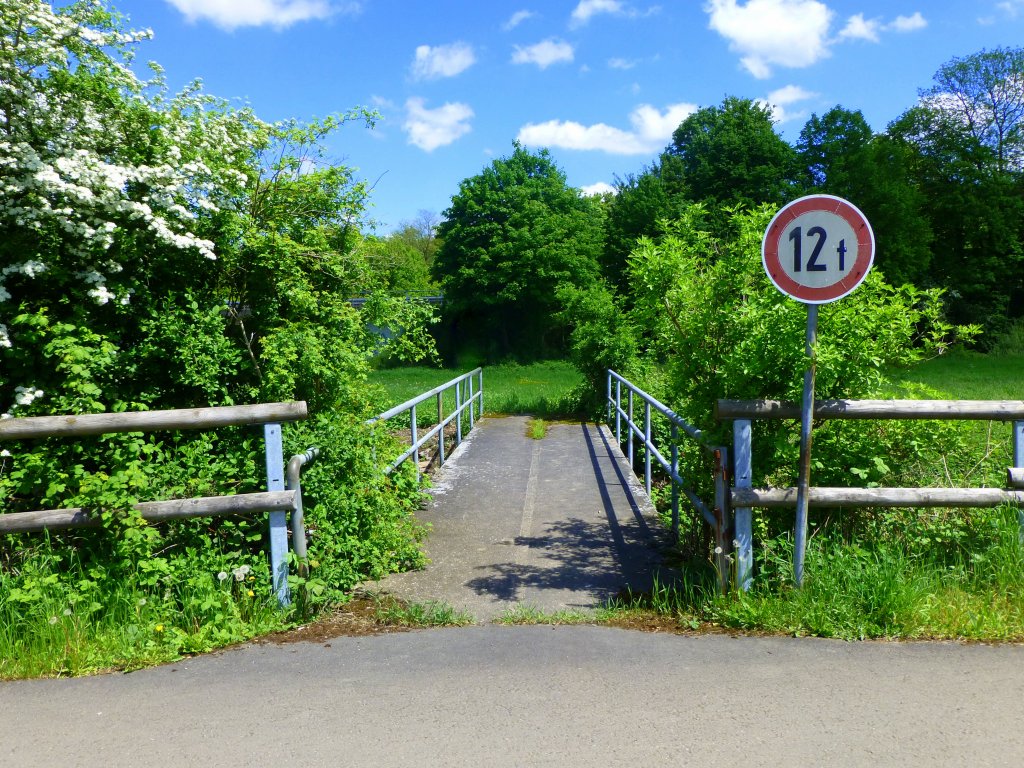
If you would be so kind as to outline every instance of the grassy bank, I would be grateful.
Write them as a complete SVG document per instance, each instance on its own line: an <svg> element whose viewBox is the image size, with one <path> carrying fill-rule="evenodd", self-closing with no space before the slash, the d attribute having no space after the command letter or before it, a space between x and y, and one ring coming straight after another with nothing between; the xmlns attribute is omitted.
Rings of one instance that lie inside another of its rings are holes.
<svg viewBox="0 0 1024 768"><path fill-rule="evenodd" d="M577 398L573 390L582 384L583 378L570 363L559 361L547 361L525 365L507 364L484 367L484 402L485 414L529 414L549 418L572 416L577 409ZM385 407L396 405L467 372L460 369L443 369L424 367L408 367L374 371L370 381L382 387L386 393ZM446 394L445 405L446 414L454 407L455 397L453 391Z"/></svg>

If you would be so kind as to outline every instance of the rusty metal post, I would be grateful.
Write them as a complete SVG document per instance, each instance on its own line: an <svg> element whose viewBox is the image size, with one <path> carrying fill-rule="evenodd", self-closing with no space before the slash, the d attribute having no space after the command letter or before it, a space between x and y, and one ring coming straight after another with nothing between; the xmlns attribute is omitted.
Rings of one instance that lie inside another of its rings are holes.
<svg viewBox="0 0 1024 768"><path fill-rule="evenodd" d="M728 533L729 507L728 449L724 447L716 447L713 454L715 463L714 474L715 491L714 508L716 545L714 550L715 556L715 565L719 578L719 589L722 594L727 592L730 579L730 545Z"/></svg>

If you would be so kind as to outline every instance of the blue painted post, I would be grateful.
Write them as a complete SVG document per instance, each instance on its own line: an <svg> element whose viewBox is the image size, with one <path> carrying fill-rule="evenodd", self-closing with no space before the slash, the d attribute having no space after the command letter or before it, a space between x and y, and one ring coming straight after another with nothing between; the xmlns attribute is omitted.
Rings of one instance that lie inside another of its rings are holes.
<svg viewBox="0 0 1024 768"><path fill-rule="evenodd" d="M633 394L632 388L628 393L628 431L629 435L628 446L628 459L631 472L634 472L634 431L633 427L634 423Z"/></svg>
<svg viewBox="0 0 1024 768"><path fill-rule="evenodd" d="M437 393L437 409L439 430L438 435L439 457L438 468L445 463L445 450L444 429L443 392Z"/></svg>
<svg viewBox="0 0 1024 768"><path fill-rule="evenodd" d="M1013 454L1014 466L1018 468L1024 467L1024 421L1015 421L1013 425ZM1018 518L1020 527L1019 538L1020 542L1024 545L1024 509L1018 509Z"/></svg>
<svg viewBox="0 0 1024 768"><path fill-rule="evenodd" d="M461 408L462 404L462 382L457 382L455 386L455 395L456 401L455 405L456 409L456 433L456 445L461 444L462 438L462 412Z"/></svg>
<svg viewBox="0 0 1024 768"><path fill-rule="evenodd" d="M287 525L287 515L284 510L269 512L269 530L272 588L280 605L285 608L290 602L287 578L287 558L288 548ZM264 426L267 485L267 491L285 491L285 478L281 424L269 423Z"/></svg>
<svg viewBox="0 0 1024 768"><path fill-rule="evenodd" d="M621 382L616 379L615 390L616 388L615 403L615 430L617 446L621 451Z"/></svg>
<svg viewBox="0 0 1024 768"><path fill-rule="evenodd" d="M753 558L752 553L752 508L747 507L734 509L735 553L737 565L736 579L738 588L748 592L752 583ZM734 483L736 488L750 488L752 484L752 422L744 419L735 421L733 426L734 438Z"/></svg>
<svg viewBox="0 0 1024 768"><path fill-rule="evenodd" d="M610 371L609 371L606 377L606 422L610 425L611 419L612 399L611 395L612 383L612 377Z"/></svg>
<svg viewBox="0 0 1024 768"><path fill-rule="evenodd" d="M481 419L483 416L484 402L483 398L484 394L483 372L481 368L479 375L479 396L480 394L478 415Z"/></svg>
<svg viewBox="0 0 1024 768"><path fill-rule="evenodd" d="M649 498L651 492L651 408L650 403L645 401L645 447L644 451L645 467L645 490Z"/></svg>
<svg viewBox="0 0 1024 768"><path fill-rule="evenodd" d="M673 476L671 480L672 486L672 527L673 541L678 543L679 533L679 487L675 478L679 476L678 426L672 422L671 429L671 465Z"/></svg>
<svg viewBox="0 0 1024 768"><path fill-rule="evenodd" d="M471 376L467 379L469 407L468 411L469 415L469 426L471 432L474 427L474 409L475 405L473 385L473 377Z"/></svg>
<svg viewBox="0 0 1024 768"><path fill-rule="evenodd" d="M421 479L419 464L419 450L417 446L418 441L417 428L417 417L416 406L415 404L410 407L411 415L410 423L411 429L411 440L413 448L413 458L416 473L417 481Z"/></svg>

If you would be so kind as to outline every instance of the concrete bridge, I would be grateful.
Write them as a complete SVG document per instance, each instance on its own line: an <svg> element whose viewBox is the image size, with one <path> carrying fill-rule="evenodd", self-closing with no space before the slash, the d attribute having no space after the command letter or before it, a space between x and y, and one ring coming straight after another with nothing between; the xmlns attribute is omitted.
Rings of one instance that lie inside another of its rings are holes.
<svg viewBox="0 0 1024 768"><path fill-rule="evenodd" d="M659 569L668 538L643 487L634 476L607 428L585 423L554 423L541 440L527 437L528 417L483 418L434 478L430 504L418 517L432 527L425 549L431 563L423 570L393 575L369 587L414 602L443 601L485 623L520 605L546 612L594 610L626 590L646 591Z"/></svg>

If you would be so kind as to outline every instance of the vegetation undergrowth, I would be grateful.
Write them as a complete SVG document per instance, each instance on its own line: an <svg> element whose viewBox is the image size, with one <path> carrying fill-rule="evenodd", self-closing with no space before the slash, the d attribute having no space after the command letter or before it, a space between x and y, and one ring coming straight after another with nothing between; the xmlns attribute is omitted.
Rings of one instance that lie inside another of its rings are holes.
<svg viewBox="0 0 1024 768"><path fill-rule="evenodd" d="M805 564L805 584L799 589L792 586L792 542L788 536L769 541L757 554L757 571L751 591L718 595L715 575L710 568L690 573L679 582L658 584L652 592L618 602L616 610L646 610L674 617L680 627L695 629L705 624L738 630L847 639L887 638L898 639L954 639L1018 642L1024 640L1024 551L1019 540L1020 528L1016 509L1003 507L978 516L972 539L945 546L892 539L870 543L845 541L828 532L810 538Z"/></svg>
<svg viewBox="0 0 1024 768"><path fill-rule="evenodd" d="M553 611L545 611L535 606L528 604L518 604L506 610L495 622L504 625L572 625L596 623L600 621L599 613L592 615L582 611L568 609Z"/></svg>
<svg viewBox="0 0 1024 768"><path fill-rule="evenodd" d="M447 603L437 601L408 603L389 596L378 598L375 615L376 621L382 625L420 628L421 627L435 627L464 626L474 624L476 620L470 613L456 609Z"/></svg>

